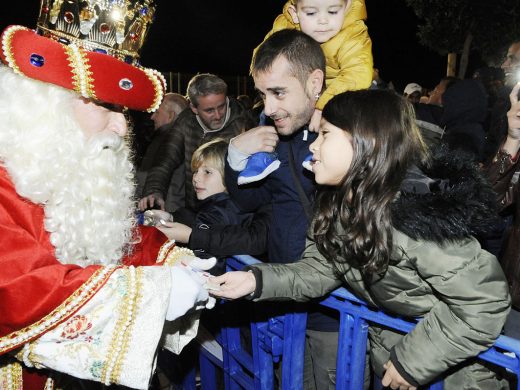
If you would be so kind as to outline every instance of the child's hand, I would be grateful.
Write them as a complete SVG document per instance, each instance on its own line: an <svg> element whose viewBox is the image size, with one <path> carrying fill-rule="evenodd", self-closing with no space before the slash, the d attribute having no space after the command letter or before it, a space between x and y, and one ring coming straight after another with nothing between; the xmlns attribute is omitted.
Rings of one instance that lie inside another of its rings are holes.
<svg viewBox="0 0 520 390"><path fill-rule="evenodd" d="M390 387L391 389L408 390L416 390L417 387L410 385L399 373L395 368L392 362L388 361L384 366L385 370L386 370L384 376L382 380L382 385L385 387Z"/></svg>
<svg viewBox="0 0 520 390"><path fill-rule="evenodd" d="M315 109L310 121L309 126L309 130L313 132L317 132L319 131L320 123L322 115L322 111L318 109Z"/></svg>
<svg viewBox="0 0 520 390"><path fill-rule="evenodd" d="M231 140L232 145L242 153L250 155L259 152L266 152L270 153L274 152L279 140L276 128L272 126L260 126L244 132Z"/></svg>
<svg viewBox="0 0 520 390"><path fill-rule="evenodd" d="M180 243L188 243L189 241L192 230L189 226L180 223L174 222L167 222L162 219L160 224L155 227L168 237L168 239L173 240Z"/></svg>
<svg viewBox="0 0 520 390"><path fill-rule="evenodd" d="M233 272L228 272L220 276L210 278L209 280L211 284L219 288L209 292L214 296L226 299L236 299L250 294L256 290L256 281L253 272L235 271Z"/></svg>

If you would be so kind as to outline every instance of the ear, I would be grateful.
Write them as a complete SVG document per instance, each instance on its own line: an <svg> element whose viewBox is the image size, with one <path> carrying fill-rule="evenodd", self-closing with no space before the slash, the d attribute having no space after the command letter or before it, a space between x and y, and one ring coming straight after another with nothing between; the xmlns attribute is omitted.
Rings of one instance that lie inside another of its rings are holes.
<svg viewBox="0 0 520 390"><path fill-rule="evenodd" d="M299 24L299 19L297 13L296 7L292 4L290 5L289 5L287 9L289 13L294 24Z"/></svg>
<svg viewBox="0 0 520 390"><path fill-rule="evenodd" d="M176 117L177 116L175 112L174 111L170 111L168 114L168 122L166 123L172 123Z"/></svg>
<svg viewBox="0 0 520 390"><path fill-rule="evenodd" d="M194 106L191 102L190 104L190 108L195 115L198 115L198 111L196 107L197 106Z"/></svg>
<svg viewBox="0 0 520 390"><path fill-rule="evenodd" d="M315 69L310 75L307 81L307 86L312 95L313 96L317 96L315 95L321 94L322 91L324 86L324 72L320 69Z"/></svg>

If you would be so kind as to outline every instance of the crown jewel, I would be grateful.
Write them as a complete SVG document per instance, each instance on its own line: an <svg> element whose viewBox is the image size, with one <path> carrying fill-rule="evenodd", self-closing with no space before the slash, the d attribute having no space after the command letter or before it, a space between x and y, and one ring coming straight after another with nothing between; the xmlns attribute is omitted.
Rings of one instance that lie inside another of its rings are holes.
<svg viewBox="0 0 520 390"><path fill-rule="evenodd" d="M152 23L155 10L152 0L42 0L37 26L38 33L66 44L72 43L87 50L104 53L120 59L130 64L138 65L139 52L144 42L148 29Z"/></svg>

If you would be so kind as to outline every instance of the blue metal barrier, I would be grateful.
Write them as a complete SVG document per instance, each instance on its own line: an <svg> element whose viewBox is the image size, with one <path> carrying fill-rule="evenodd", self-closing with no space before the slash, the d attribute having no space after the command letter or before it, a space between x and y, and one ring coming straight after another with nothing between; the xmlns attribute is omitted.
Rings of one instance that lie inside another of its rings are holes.
<svg viewBox="0 0 520 390"><path fill-rule="evenodd" d="M233 302L225 303L229 308L225 315L229 318L247 315L251 341L250 348L242 345L243 331L239 326L224 326L221 331L223 354L223 362L224 382L227 389L260 389L270 390L274 388L275 382L275 368L282 356L291 356L291 360L285 358L280 370L283 389L301 389L303 385L303 361L305 341L306 313L294 312L273 317L273 305L248 305L252 312L245 313L243 306L235 310ZM246 266L260 262L249 256L237 256L227 259L228 270L239 270Z"/></svg>
<svg viewBox="0 0 520 390"><path fill-rule="evenodd" d="M201 383L203 388L214 389L213 384L205 382L205 378L210 381L216 366L223 370L225 389L273 389L275 382L275 366L283 356L281 372L282 389L301 389L303 385L303 360L305 341L306 314L298 312L275 316L270 316L269 307L262 307L259 303L247 305L251 311L247 313L251 334L249 348L242 345L240 328L235 326L223 326L220 342L222 347L223 359L221 366L207 351L200 352L200 363ZM349 390L363 390L366 352L369 325L375 324L384 326L405 334L413 329L417 322L389 315L381 311L371 308L344 288L338 288L319 303L340 312L340 326L337 356L336 389ZM504 336L500 336L494 346L477 357L508 370L518 379L520 375L520 341ZM227 260L228 270L239 270L246 266L261 262L249 256L235 256ZM429 390L443 390L442 380L429 386ZM224 306L229 306L231 310L228 314L233 315L233 302L225 302ZM244 316L244 310L242 306L235 315ZM504 353L509 353L515 356L509 356ZM519 382L516 390L520 390Z"/></svg>

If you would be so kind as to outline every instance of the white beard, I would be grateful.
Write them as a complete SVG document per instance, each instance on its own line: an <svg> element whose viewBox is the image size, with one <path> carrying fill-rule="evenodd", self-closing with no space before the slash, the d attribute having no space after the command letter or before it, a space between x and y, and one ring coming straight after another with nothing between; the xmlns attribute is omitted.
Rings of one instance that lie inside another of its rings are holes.
<svg viewBox="0 0 520 390"><path fill-rule="evenodd" d="M133 202L132 167L128 159L128 151L121 138L114 134L106 134L89 142L79 162L78 169L67 170L61 180L67 185L61 185L45 205L45 227L51 234L51 242L56 248L56 256L63 262L83 265L94 264L113 264L120 261L130 240L133 223ZM113 146L106 147L107 142Z"/></svg>
<svg viewBox="0 0 520 390"><path fill-rule="evenodd" d="M48 188L48 197L43 203L45 211L45 228L51 235L51 242L56 249L56 256L62 263L77 264L84 266L94 264L114 264L120 261L130 240L133 223L133 204L132 167L128 160L128 151L121 138L114 134L102 134L89 142L81 151L76 161L64 161L59 165L55 159L51 166L40 165L41 169L40 175L54 184ZM40 190L24 183L14 181L18 192L32 201L37 202L42 194ZM13 177L23 176L26 171L23 165L19 174ZM104 147L106 143L113 144L109 149ZM11 164L10 171L17 170Z"/></svg>
<svg viewBox="0 0 520 390"><path fill-rule="evenodd" d="M56 250L56 256L61 263L85 266L95 264L118 264L129 249L135 224L133 193L133 168L129 158L129 148L119 136L113 133L101 133L87 140L73 118L70 107L72 93L47 84L42 92L41 84L37 92L29 90L29 95L40 96L29 100L43 99L46 103L38 101L35 109L20 116L12 114L14 96L1 97L4 90L0 87L0 106L5 103L10 107L0 108L0 117L8 119L0 123L0 158L8 171L19 194L33 202L43 205L45 212L45 228L50 234L51 242ZM29 80L23 80L25 84L36 82ZM58 114L52 115L52 106ZM35 118L24 119L23 115ZM15 89L19 95L21 88Z"/></svg>

